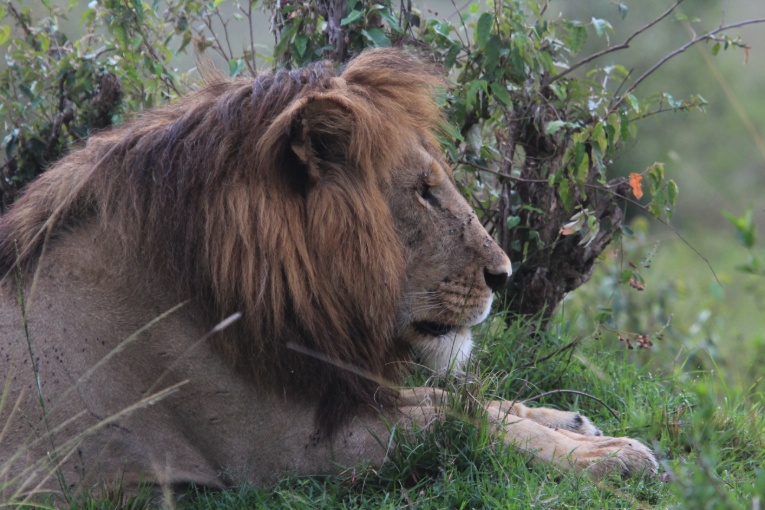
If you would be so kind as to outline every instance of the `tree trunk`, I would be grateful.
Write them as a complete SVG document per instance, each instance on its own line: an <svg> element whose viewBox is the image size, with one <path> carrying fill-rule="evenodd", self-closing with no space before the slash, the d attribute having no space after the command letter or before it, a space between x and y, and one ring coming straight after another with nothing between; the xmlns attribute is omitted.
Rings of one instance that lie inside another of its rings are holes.
<svg viewBox="0 0 765 510"><path fill-rule="evenodd" d="M542 118L547 112L540 110L532 113L532 121L518 121L530 116L514 114L514 119L509 120L503 157L502 174L511 175L514 160L518 164L519 155L515 153L521 146L525 155L519 177L503 180L499 204L498 241L514 263L514 272L503 297L511 317L519 315L540 317L546 323L565 295L587 282L592 274L595 261L611 242L623 223L622 198L628 196L630 189L627 179L621 178L610 181L606 186L598 185L599 172L594 168L590 168L586 185L578 189L572 189L572 203L590 211L600 224L600 231L589 244L581 244L582 234L562 235L559 229L568 222L575 211L566 209L555 187L549 184L548 176L560 167L564 146L558 138L544 134ZM507 219L510 215L520 217L520 222L515 228L507 229Z"/></svg>
<svg viewBox="0 0 765 510"><path fill-rule="evenodd" d="M332 59L337 62L345 62L347 55L347 46L345 30L341 24L341 20L346 16L347 10L347 0L317 0L317 7L320 14L324 17L327 22L327 29L326 33L327 43L333 48Z"/></svg>

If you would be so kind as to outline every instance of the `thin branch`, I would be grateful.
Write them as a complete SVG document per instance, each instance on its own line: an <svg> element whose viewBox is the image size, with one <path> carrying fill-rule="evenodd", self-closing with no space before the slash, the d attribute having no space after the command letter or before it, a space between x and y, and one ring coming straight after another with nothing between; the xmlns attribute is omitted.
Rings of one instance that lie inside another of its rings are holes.
<svg viewBox="0 0 765 510"><path fill-rule="evenodd" d="M650 212L646 206L605 186L590 184L585 184L585 187L608 193L634 205L647 213L657 221L674 233L676 237L696 254L706 265L712 274L716 282L722 286L721 282L713 267L707 258L696 248L675 228L666 221ZM458 163L467 165L482 171L486 172L518 182L535 183L548 183L547 179L527 179L514 176L478 165L465 160L459 160Z"/></svg>
<svg viewBox="0 0 765 510"><path fill-rule="evenodd" d="M16 9L13 4L9 1L7 4L9 11L16 21L16 22L22 29L32 45L35 49L35 50L39 51L40 47L39 43L34 34L26 22L23 17Z"/></svg>
<svg viewBox="0 0 765 510"><path fill-rule="evenodd" d="M229 36L228 27L227 28L228 23L222 16L219 10L216 9L215 12L222 26L229 55L233 58L234 53L232 49Z"/></svg>
<svg viewBox="0 0 765 510"><path fill-rule="evenodd" d="M518 367L518 369L524 369L531 368L535 367L538 363L544 362L565 351L573 348L579 343L579 339L576 339L564 346L541 358L536 360L532 363L524 365Z"/></svg>
<svg viewBox="0 0 765 510"><path fill-rule="evenodd" d="M458 16L467 40L467 43L463 40L458 31L454 31L466 51L468 57L472 56L471 55L470 46L470 36L466 26L461 12L459 8L456 4L455 0L450 0Z"/></svg>
<svg viewBox="0 0 765 510"><path fill-rule="evenodd" d="M506 178L510 180L521 182L534 183L545 183L550 182L546 179L528 179L515 176L502 172L490 169L490 168L476 164L466 160L461 159L456 162L460 164L472 167L480 171L490 173L497 176Z"/></svg>
<svg viewBox="0 0 765 510"><path fill-rule="evenodd" d="M153 60L158 63L162 69L163 75L160 79L167 87L175 92L177 96L182 95L180 91L175 85L174 81L166 67L164 61L159 57L140 24L137 21L134 25L135 30L141 38L141 41L144 47L148 52Z"/></svg>
<svg viewBox="0 0 765 510"><path fill-rule="evenodd" d="M548 81L551 83L565 76L584 65L605 55L628 48L631 42L638 36L657 24L671 14L684 0L676 0L674 4L661 15L633 33L621 44L607 48L599 52L594 53L553 77Z"/></svg>
<svg viewBox="0 0 765 510"><path fill-rule="evenodd" d="M598 402L613 415L615 419L620 420L618 413L609 406L602 400L594 396L584 392L574 390L562 389L557 389L555 390L548 391L529 398L520 403L525 404L526 402L538 400L546 396L553 394L565 393L569 393L587 397Z"/></svg>
<svg viewBox="0 0 765 510"><path fill-rule="evenodd" d="M210 46L221 55L227 63L231 60L230 56L226 54L221 42L219 39L215 30L213 30L212 22L209 16L205 16L203 19L203 22L215 42L215 43ZM195 29L197 34L203 39L206 38L204 30L200 29Z"/></svg>
<svg viewBox="0 0 765 510"><path fill-rule="evenodd" d="M254 38L253 29L253 25L252 8L255 0L250 0L248 10L248 20L250 43L251 58L252 60L250 70L251 73L254 77L257 73L257 69L255 45Z"/></svg>
<svg viewBox="0 0 765 510"><path fill-rule="evenodd" d="M594 185L584 185L586 186L610 193L638 207L652 216L657 221L674 233L680 240L684 244L689 248L705 263L712 274L716 282L722 287L722 284L709 260L696 248L680 234L680 232L666 221L659 217L650 213L646 206L626 196L617 193L610 189Z"/></svg>
<svg viewBox="0 0 765 510"><path fill-rule="evenodd" d="M675 50L666 55L634 81L623 95L610 107L605 116L606 117L612 113L624 100L628 96L635 90L637 86L671 59L687 50L691 47L700 42L710 39L714 39L715 35L721 32L748 25L765 23L765 18L755 18L719 27L693 39Z"/></svg>

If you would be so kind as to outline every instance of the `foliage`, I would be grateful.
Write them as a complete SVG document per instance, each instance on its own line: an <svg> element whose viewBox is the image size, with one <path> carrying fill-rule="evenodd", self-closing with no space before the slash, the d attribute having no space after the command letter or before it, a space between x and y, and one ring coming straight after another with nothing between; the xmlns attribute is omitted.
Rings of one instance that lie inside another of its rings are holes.
<svg viewBox="0 0 765 510"><path fill-rule="evenodd" d="M761 276L765 276L765 251L761 250L758 252L756 249L757 240L756 233L756 226L753 222L753 211L750 205L743 216L738 217L731 213L723 210L723 214L730 222L735 230L737 241L745 248L749 251L748 261L737 266L737 270L747 274Z"/></svg>
<svg viewBox="0 0 765 510"><path fill-rule="evenodd" d="M121 121L125 114L162 103L179 93L177 82L185 77L168 67L174 55L168 45L175 32L152 8L138 1L128 5L117 1L91 2L79 18L86 31L79 39L71 39L61 29L61 24L79 2L72 1L65 8L48 1L42 2L44 16L34 20L29 7L21 7L7 0L0 4L0 19L8 23L0 40L6 66L0 75L0 119L5 160L2 166L2 208L7 207L21 187L64 153L74 143L85 138L91 132Z"/></svg>
<svg viewBox="0 0 765 510"><path fill-rule="evenodd" d="M444 67L454 85L442 98L450 120L442 140L462 185L482 219L517 264L514 311L551 314L558 300L591 277L592 265L616 237L627 251L610 256L586 299L601 306L591 316L598 328L591 341L574 337L561 317L545 332L534 323L499 317L485 325L479 371L499 374L481 385L479 393L511 399L531 398L549 389L573 388L597 397L619 414L617 419L595 400L568 392L545 396L544 405L582 409L610 432L654 439L672 484L644 480L626 487L617 479L595 486L581 476L547 469L525 470L526 459L491 443L475 429L450 421L437 434L403 447L400 456L380 472L361 467L330 479L288 479L274 490L196 495L189 506L347 507L354 506L443 508L448 506L589 507L685 506L689 508L729 508L765 494L762 396L730 390L725 379L704 377L701 370L716 370L713 345L671 356L662 363L647 363L665 335L693 336L692 330L673 331L672 310L678 300L693 295L672 280L644 291L655 246L645 246L642 227L622 225L625 203L667 222L671 216L679 190L660 162L629 176L616 174L610 162L618 151L636 139L641 121L656 114L701 109L707 103L700 95L678 100L664 91L639 95L635 89L662 65L697 42L711 41L710 52L747 46L721 34L723 25L668 53L640 76L633 76L629 64L597 66L597 58L626 48L639 36L667 18L686 23L675 2L659 18L621 40L606 19L578 21L548 15L546 1L512 0L470 4L454 21L429 17L406 2L347 0L343 13L332 9L334 2L301 0L285 2L170 0L166 2L94 0L79 14L76 0L65 6L46 0L34 10L14 0L0 0L0 47L7 65L0 73L0 135L3 151L0 208L9 205L22 185L91 132L122 121L130 114L168 101L184 91L190 75L179 70L178 56L193 49L222 57L231 77L256 72L259 65L295 68L323 58L344 59L368 47L401 45L416 49ZM750 212L741 217L726 214L751 257L741 271L763 276L765 270ZM260 7L269 11L274 38L273 51L260 50L251 27ZM86 33L75 40L60 27L69 16L78 17ZM234 51L230 35L245 33L244 49ZM540 285L551 287L539 300L527 294ZM703 337L705 307L699 306L697 326ZM626 4L612 2L619 15L629 15ZM623 339L624 350L614 349L614 338ZM593 44L603 49L582 55Z"/></svg>
<svg viewBox="0 0 765 510"><path fill-rule="evenodd" d="M13 0L4 0L0 17L12 21L1 33L0 46L7 48L8 66L0 77L4 106L0 114L6 159L3 168L2 205L10 204L17 189L89 132L121 121L125 114L158 104L180 93L187 77L174 68L178 54L192 47L224 57L232 76L257 70L257 56L277 67L300 66L322 58L344 59L368 47L399 45L414 47L445 67L456 84L444 99L451 121L443 142L453 161L460 165L459 174L482 219L517 265L507 302L515 313L550 315L564 295L589 279L595 259L620 231L622 220L621 204L628 200L661 219L671 216L678 190L659 162L645 170L648 198L641 204L642 191L608 169L613 153L634 137L640 120L661 112L697 109L705 104L700 96L678 101L665 92L638 98L634 88L676 53L670 53L648 72L634 79L624 65L592 66L597 57L626 48L631 40L674 12L678 2L660 17L625 40L586 57L578 57L590 37L608 45L614 28L605 20L594 18L589 23L546 16L547 2L530 0L502 0L485 9L476 3L459 13L458 23L427 17L406 3L396 10L393 2L335 1L266 2L276 43L270 57L258 52L253 30L257 2L172 0L160 7L157 2L97 0L89 4L80 18L87 32L78 40L70 40L58 26L77 3L72 1L66 9L44 1L45 15L34 23L29 8L18 8ZM725 26L691 41L715 40L715 49L744 46L738 40L719 36ZM240 53L232 49L233 24L241 21L249 40ZM625 4L615 4L622 17L628 15Z"/></svg>
<svg viewBox="0 0 765 510"><path fill-rule="evenodd" d="M287 478L272 489L215 493L200 491L182 505L186 508L404 508L689 508L748 508L755 497L763 495L762 470L765 420L758 400L742 396L719 379L685 375L682 370L652 373L635 361L632 350L603 356L603 344L574 337L556 319L550 331L539 331L529 340L527 323L508 326L500 316L481 328L478 362L482 371L494 374L492 378L454 383L455 392L474 398L505 398L511 400L538 400L542 405L583 411L609 434L639 437L659 452L665 474L662 479L628 481L614 478L593 484L582 474L563 473L542 464L529 469L527 457L495 442L474 426L452 418L426 435L402 438L402 445L381 470L356 465L333 477ZM552 392L539 398L545 388L577 388L581 393Z"/></svg>

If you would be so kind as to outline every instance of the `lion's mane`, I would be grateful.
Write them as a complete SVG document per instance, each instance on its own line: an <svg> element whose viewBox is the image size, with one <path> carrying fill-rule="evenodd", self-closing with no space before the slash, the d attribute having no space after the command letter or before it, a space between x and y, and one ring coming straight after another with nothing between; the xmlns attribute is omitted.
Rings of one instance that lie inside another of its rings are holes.
<svg viewBox="0 0 765 510"><path fill-rule="evenodd" d="M441 121L432 91L440 82L436 72L423 68L422 62L394 49L364 53L349 63L339 75L330 64L320 63L299 71L283 71L250 79L218 80L166 107L145 113L131 122L91 137L85 146L60 161L28 187L13 209L0 220L0 268L7 277L18 267L31 279L36 261L81 222L99 224L102 239L116 242L130 259L142 261L175 283L179 302L188 299L201 309L208 328L234 312L242 312L241 320L212 339L232 366L259 387L288 392L319 404L319 423L328 431L361 404L385 401L374 378L394 380L409 351L394 335L394 321L406 264L381 187L391 178L385 171L404 159L414 140L435 147L434 132ZM312 174L293 149L302 142L309 144L331 172L319 176Z"/></svg>

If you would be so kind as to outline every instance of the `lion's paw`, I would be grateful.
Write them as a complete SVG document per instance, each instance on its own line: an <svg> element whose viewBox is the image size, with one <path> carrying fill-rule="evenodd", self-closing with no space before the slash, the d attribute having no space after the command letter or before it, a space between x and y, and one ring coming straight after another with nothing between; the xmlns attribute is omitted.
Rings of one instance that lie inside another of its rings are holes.
<svg viewBox="0 0 765 510"><path fill-rule="evenodd" d="M594 478L598 479L610 473L620 473L623 477L642 476L654 476L658 471L658 463L652 451L636 439L621 437L617 438L604 436L595 437L591 436L585 438L578 434L560 430L558 431L580 442L580 446L575 449L571 454L572 459L577 466L585 470Z"/></svg>

